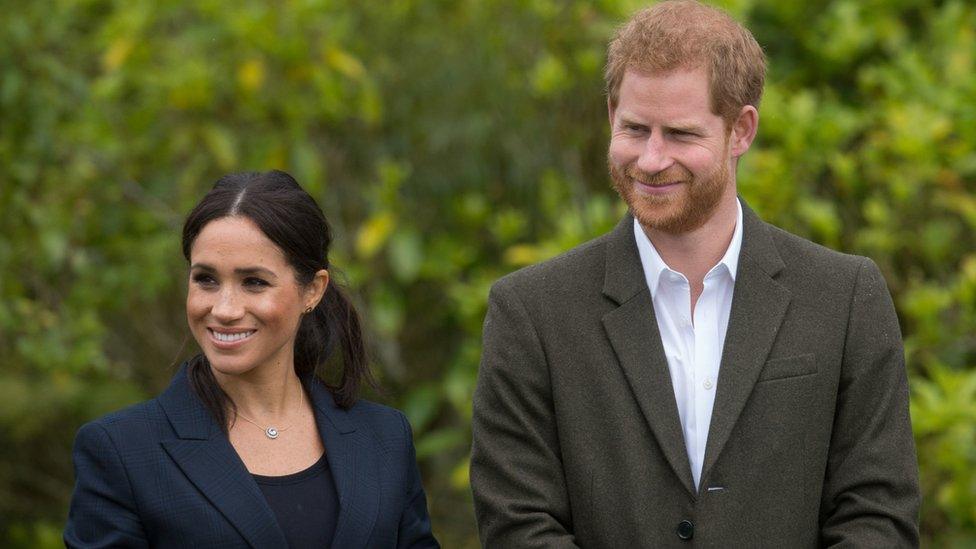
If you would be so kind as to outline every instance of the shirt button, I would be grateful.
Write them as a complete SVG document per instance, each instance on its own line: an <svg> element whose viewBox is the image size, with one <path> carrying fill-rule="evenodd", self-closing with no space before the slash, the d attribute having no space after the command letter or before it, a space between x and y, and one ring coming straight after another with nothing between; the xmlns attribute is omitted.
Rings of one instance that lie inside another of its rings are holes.
<svg viewBox="0 0 976 549"><path fill-rule="evenodd" d="M703 387L707 390L709 390L713 388L713 384L711 380L710 379L706 379L703 383Z"/></svg>

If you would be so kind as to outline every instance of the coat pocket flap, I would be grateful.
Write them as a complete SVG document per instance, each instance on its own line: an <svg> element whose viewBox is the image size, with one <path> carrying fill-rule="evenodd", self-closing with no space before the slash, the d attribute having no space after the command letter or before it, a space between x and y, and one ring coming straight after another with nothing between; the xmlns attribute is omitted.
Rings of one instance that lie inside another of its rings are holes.
<svg viewBox="0 0 976 549"><path fill-rule="evenodd" d="M758 381L765 381L789 378L816 373L817 367L814 354L808 352L808 354L772 359L767 361L763 368L762 372Z"/></svg>

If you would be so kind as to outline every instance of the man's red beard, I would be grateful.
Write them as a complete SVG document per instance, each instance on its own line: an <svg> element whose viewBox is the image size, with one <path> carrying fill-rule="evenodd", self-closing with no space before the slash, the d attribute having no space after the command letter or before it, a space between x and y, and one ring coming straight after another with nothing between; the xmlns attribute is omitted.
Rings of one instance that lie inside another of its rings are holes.
<svg viewBox="0 0 976 549"><path fill-rule="evenodd" d="M684 167L675 165L655 174L641 172L633 163L621 169L608 157L608 165L614 188L629 206L632 213L643 227L675 235L689 232L701 227L713 214L730 182L730 174L723 163L718 163L713 170L697 179ZM654 186L676 183L683 187L661 194L644 194L635 187L635 181Z"/></svg>

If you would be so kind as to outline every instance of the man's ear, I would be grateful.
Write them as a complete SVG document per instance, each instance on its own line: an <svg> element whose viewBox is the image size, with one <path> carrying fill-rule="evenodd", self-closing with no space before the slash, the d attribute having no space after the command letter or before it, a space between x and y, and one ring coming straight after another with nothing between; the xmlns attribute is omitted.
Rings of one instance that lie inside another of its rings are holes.
<svg viewBox="0 0 976 549"><path fill-rule="evenodd" d="M741 109L737 118L731 126L730 135L730 152L732 157L738 157L744 154L750 147L756 136L758 125L758 111L753 105L745 105Z"/></svg>
<svg viewBox="0 0 976 549"><path fill-rule="evenodd" d="M615 107L609 97L608 97L607 101L608 115L611 130L612 130L614 121Z"/></svg>

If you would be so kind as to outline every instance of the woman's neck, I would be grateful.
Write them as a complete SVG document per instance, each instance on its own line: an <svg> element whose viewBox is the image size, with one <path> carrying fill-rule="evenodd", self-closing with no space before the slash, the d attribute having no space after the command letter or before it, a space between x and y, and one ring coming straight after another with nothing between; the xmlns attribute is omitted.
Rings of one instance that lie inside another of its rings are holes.
<svg viewBox="0 0 976 549"><path fill-rule="evenodd" d="M238 412L259 421L271 422L286 418L299 411L302 401L302 384L291 364L272 368L255 369L239 375L224 374L214 371L215 378L222 389L233 402Z"/></svg>

